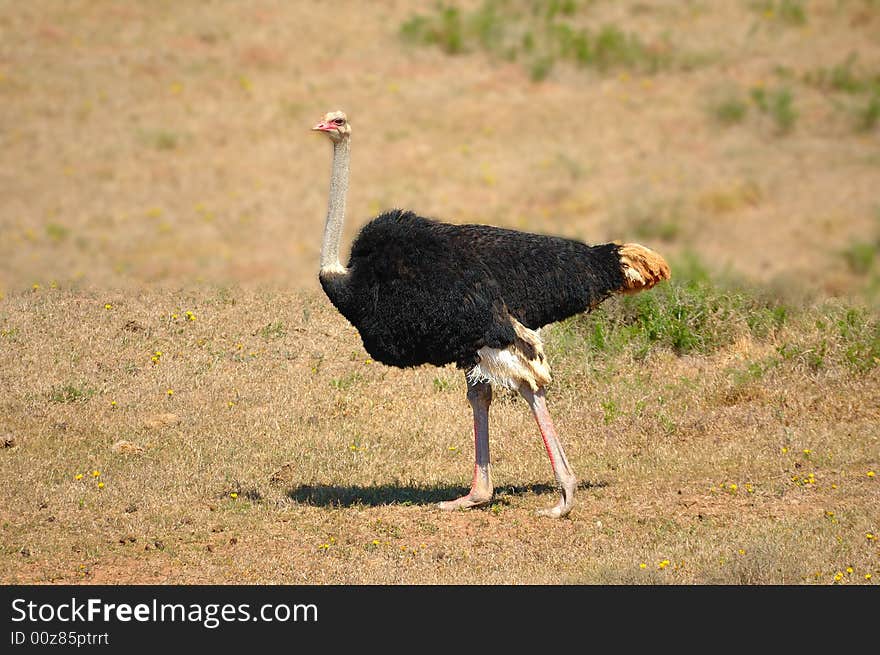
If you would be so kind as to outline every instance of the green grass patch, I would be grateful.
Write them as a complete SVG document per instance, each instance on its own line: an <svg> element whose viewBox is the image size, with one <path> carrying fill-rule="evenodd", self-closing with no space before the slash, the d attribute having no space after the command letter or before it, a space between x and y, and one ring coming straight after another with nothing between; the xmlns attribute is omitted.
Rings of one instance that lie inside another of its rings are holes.
<svg viewBox="0 0 880 655"><path fill-rule="evenodd" d="M69 382L62 385L58 385L53 387L49 394L49 400L54 403L61 404L81 402L86 400L95 394L95 390L85 384L79 383Z"/></svg>
<svg viewBox="0 0 880 655"><path fill-rule="evenodd" d="M647 292L608 300L591 313L578 315L560 323L549 333L548 348L568 355L604 359L626 356L641 359L658 350L668 350L680 355L711 353L727 346L743 336L775 345L779 362L795 362L813 371L821 370L829 361L864 372L880 363L880 320L866 309L850 306L794 307L767 289L745 285L737 280L711 276L697 257L689 255L672 264L673 279ZM748 377L756 371L746 371ZM763 370L770 368L763 362Z"/></svg>
<svg viewBox="0 0 880 655"><path fill-rule="evenodd" d="M698 258L692 255L672 264L673 279L647 292L608 300L591 313L578 315L560 323L549 333L548 348L566 356L610 361L621 356L642 359L659 350L671 351L679 355L710 354L728 346L741 337L773 345L776 354L730 373L732 386L740 387L757 380L778 364L786 364L814 373L831 366L842 366L858 372L865 372L880 364L880 318L866 308L849 305L792 306L767 289L746 285L736 280L710 276ZM606 417L615 415L610 408L603 408Z"/></svg>
<svg viewBox="0 0 880 655"><path fill-rule="evenodd" d="M861 275L867 274L872 268L877 255L879 244L876 242L857 240L852 242L842 251L842 255L849 269L854 273Z"/></svg>
<svg viewBox="0 0 880 655"><path fill-rule="evenodd" d="M168 151L175 150L180 144L180 137L177 133L163 129L158 130L142 131L139 135L141 142L148 146L160 151Z"/></svg>
<svg viewBox="0 0 880 655"><path fill-rule="evenodd" d="M284 323L280 321L275 321L263 326L259 331L259 335L264 339L276 339L284 337L286 333L286 329Z"/></svg>
<svg viewBox="0 0 880 655"><path fill-rule="evenodd" d="M617 69L649 74L675 66L677 61L671 39L667 36L652 39L609 23L599 27L585 27L577 21L581 4L570 0L543 2L535 0L485 0L473 10L464 10L452 5L439 5L431 12L414 15L400 26L400 36L411 43L438 47L450 56L478 50L507 61L522 61L533 81L541 81L548 77L558 62L567 62L581 68L589 68L603 73ZM692 68L693 56L687 65Z"/></svg>
<svg viewBox="0 0 880 655"><path fill-rule="evenodd" d="M48 223L45 228L46 235L52 242L59 243L65 241L71 232L66 226L56 223Z"/></svg>
<svg viewBox="0 0 880 655"><path fill-rule="evenodd" d="M758 2L753 2L751 6L755 11L760 12L763 18L777 22L787 26L803 26L809 21L803 0L763 0Z"/></svg>
<svg viewBox="0 0 880 655"><path fill-rule="evenodd" d="M447 54L453 55L462 53L465 49L464 25L461 12L458 8L449 6L437 7L435 14L427 16L423 15L416 15L401 25L400 32L405 39L414 42L438 46Z"/></svg>
<svg viewBox="0 0 880 655"><path fill-rule="evenodd" d="M742 123L747 118L749 109L748 98L743 94L739 88L726 88L711 99L708 105L708 112L711 118L717 123L724 126L729 126Z"/></svg>
<svg viewBox="0 0 880 655"><path fill-rule="evenodd" d="M770 90L760 87L754 87L751 91L751 98L760 112L771 119L777 131L781 136L790 133L795 126L799 115L795 107L793 93L786 87L780 87Z"/></svg>
<svg viewBox="0 0 880 655"><path fill-rule="evenodd" d="M880 119L880 88L878 88L868 97L863 106L859 107L855 110L856 124L856 129L861 132L868 132L873 131Z"/></svg>
<svg viewBox="0 0 880 655"><path fill-rule="evenodd" d="M627 351L639 359L658 349L668 349L678 354L707 353L729 344L741 334L747 333L757 338L767 338L788 323L791 310L782 303L745 290L730 288L711 282L699 263L685 263L680 268L673 266L673 281L659 286L650 291L604 303L592 313L576 316L563 323L562 335L553 334L561 339L557 346L572 347L579 343L587 347L592 355L615 356Z"/></svg>
<svg viewBox="0 0 880 655"><path fill-rule="evenodd" d="M804 83L826 91L856 95L878 90L880 86L880 73L870 74L859 65L857 53L852 52L843 61L829 68L821 68L804 73L803 78Z"/></svg>
<svg viewBox="0 0 880 655"><path fill-rule="evenodd" d="M540 82L547 78L552 70L555 63L555 58L549 55L542 56L532 60L529 66L529 74L531 79L536 82Z"/></svg>
<svg viewBox="0 0 880 655"><path fill-rule="evenodd" d="M677 240L683 232L684 208L681 199L661 199L653 198L648 194L639 196L630 201L623 211L623 219L630 229L634 238L641 241L659 241L672 242Z"/></svg>
<svg viewBox="0 0 880 655"><path fill-rule="evenodd" d="M330 382L331 387L337 390L342 391L350 390L364 380L364 376L359 373L353 372L338 378L332 379Z"/></svg>
<svg viewBox="0 0 880 655"><path fill-rule="evenodd" d="M804 83L824 91L836 109L841 109L850 113L853 118L853 128L859 132L871 132L880 120L880 72L869 72L864 66L859 65L857 52L852 52L843 61L829 68L821 68L806 72L802 78Z"/></svg>
<svg viewBox="0 0 880 655"><path fill-rule="evenodd" d="M850 308L845 310L834 322L834 326L841 340L844 354L844 359L850 367L860 372L864 372L880 364L880 323L876 316L870 317L865 310L861 309Z"/></svg>

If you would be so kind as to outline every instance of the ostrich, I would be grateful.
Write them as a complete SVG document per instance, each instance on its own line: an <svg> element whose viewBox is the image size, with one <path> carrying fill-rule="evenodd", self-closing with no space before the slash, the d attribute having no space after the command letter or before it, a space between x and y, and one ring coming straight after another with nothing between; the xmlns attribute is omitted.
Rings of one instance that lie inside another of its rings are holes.
<svg viewBox="0 0 880 655"><path fill-rule="evenodd" d="M333 144L332 177L320 259L319 281L331 302L359 332L367 352L375 361L401 368L430 364L441 366L454 363L465 372L468 398L474 417L475 461L471 490L462 497L440 503L441 510L462 509L487 504L494 494L490 468L488 413L494 385L518 391L530 407L539 428L561 495L557 505L538 513L555 518L566 516L572 510L577 481L559 440L545 402L545 389L552 379L538 330L543 326L589 310L614 293L634 293L670 278L669 266L660 255L642 245L613 243L591 246L578 241L487 226L447 224L397 209L381 214L362 227L352 246L347 267L341 264L339 255L349 177L351 126L343 111L328 112L312 129L327 135Z"/></svg>

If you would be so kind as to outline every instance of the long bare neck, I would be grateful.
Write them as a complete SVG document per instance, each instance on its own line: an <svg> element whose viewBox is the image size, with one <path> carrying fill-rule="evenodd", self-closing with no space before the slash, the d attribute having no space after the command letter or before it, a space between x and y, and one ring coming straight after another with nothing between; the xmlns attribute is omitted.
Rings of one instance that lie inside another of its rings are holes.
<svg viewBox="0 0 880 655"><path fill-rule="evenodd" d="M350 138L343 138L338 142L334 142L328 211L324 231L320 261L321 273L345 274L348 270L340 263L339 252L344 220L346 197L349 181L350 149Z"/></svg>

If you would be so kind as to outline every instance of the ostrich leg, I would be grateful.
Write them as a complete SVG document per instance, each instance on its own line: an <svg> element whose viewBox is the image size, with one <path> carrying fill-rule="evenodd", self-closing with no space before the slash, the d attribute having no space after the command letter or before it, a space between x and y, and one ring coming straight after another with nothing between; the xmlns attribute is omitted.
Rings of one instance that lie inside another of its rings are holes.
<svg viewBox="0 0 880 655"><path fill-rule="evenodd" d="M561 488L562 495L560 500L556 506L545 510L538 510L539 514L555 518L560 518L565 516L571 511L577 482L574 474L568 462L563 449L559 441L552 421L546 406L544 388L540 387L534 393L528 384L524 384L519 389L520 393L528 403L531 409L539 428L557 481Z"/></svg>
<svg viewBox="0 0 880 655"><path fill-rule="evenodd" d="M482 382L474 384L468 381L467 398L472 407L474 418L475 458L474 475L470 491L467 495L454 500L442 502L438 506L444 510L451 510L476 506L488 503L492 499L493 489L490 472L489 436L488 431L488 412L492 397L492 390L490 384Z"/></svg>

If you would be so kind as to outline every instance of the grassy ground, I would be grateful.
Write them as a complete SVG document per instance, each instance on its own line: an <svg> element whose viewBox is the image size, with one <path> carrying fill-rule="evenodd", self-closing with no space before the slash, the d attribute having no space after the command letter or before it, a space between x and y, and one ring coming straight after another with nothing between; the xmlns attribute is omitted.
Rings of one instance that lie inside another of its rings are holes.
<svg viewBox="0 0 880 655"><path fill-rule="evenodd" d="M878 147L880 9L870 1L541 3L509 0L413 10L411 3L335 3L324 12L298 3L0 3L0 384L0 471L7 484L0 515L0 580L6 582L607 583L876 583L880 576L880 387ZM554 523L533 514L556 500L551 471L526 406L510 395L497 394L491 425L496 500L488 509L446 515L433 504L463 492L472 468L471 422L461 373L452 369L393 370L369 361L355 330L334 312L315 284L317 252L326 199L329 147L307 130L324 110L345 108L355 128L348 236L373 212L403 205L427 214L603 241L639 239L672 259L675 283L550 328L545 336L555 378L548 401L582 488L572 518Z"/></svg>
<svg viewBox="0 0 880 655"><path fill-rule="evenodd" d="M555 499L552 476L525 405L503 393L492 406L492 443L498 499L486 510L446 515L432 504L463 492L473 462L462 374L452 369L393 370L368 361L353 330L316 294L290 296L233 290L210 293L74 293L54 289L9 297L2 308L4 362L2 416L15 444L2 452L2 473L8 484L2 515L2 578L7 581L345 582L831 582L839 571L848 583L879 575L880 483L869 473L878 467L880 325L860 312L833 305L786 314L753 298L709 286L676 286L657 293L656 301L609 301L609 310L557 326L547 335L556 377L549 399L573 466L584 481L573 518L555 523L532 514Z"/></svg>

